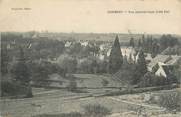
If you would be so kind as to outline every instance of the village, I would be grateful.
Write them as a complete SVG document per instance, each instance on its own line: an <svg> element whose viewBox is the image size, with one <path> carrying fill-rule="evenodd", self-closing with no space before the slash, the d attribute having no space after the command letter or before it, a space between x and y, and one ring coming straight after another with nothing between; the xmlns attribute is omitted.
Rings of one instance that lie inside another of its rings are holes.
<svg viewBox="0 0 181 117"><path fill-rule="evenodd" d="M2 42L1 47L2 54L1 58L2 62L2 86L0 103L2 105L0 109L3 117L9 116L10 117L78 117L90 116L99 117L154 117L163 117L167 116L174 117L179 117L181 113L179 109L180 105L179 92L180 94L181 62L181 54L180 37L171 35L119 34L86 34L72 33L68 34L60 33L36 32L29 32L25 33L3 33L1 37ZM93 112L92 111L98 107L99 111ZM172 102L167 103L169 99ZM23 75L27 75L24 79Z"/></svg>

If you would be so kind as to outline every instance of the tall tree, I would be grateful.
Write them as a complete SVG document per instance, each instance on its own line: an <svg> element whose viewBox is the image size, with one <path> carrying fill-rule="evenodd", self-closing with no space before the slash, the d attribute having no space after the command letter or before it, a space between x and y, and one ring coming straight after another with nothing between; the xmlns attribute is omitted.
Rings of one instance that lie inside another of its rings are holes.
<svg viewBox="0 0 181 117"><path fill-rule="evenodd" d="M12 73L15 80L21 84L19 85L21 85L27 88L26 96L28 97L32 97L32 92L30 84L30 79L31 81L30 76L30 70L29 70L27 65L26 63L26 59L22 48L20 46L20 56L19 56L17 64L16 63L12 70Z"/></svg>
<svg viewBox="0 0 181 117"><path fill-rule="evenodd" d="M143 50L139 50L141 51L139 52L137 61L136 65L135 74L135 78L134 82L135 84L139 83L141 79L147 72L147 67L145 57Z"/></svg>
<svg viewBox="0 0 181 117"><path fill-rule="evenodd" d="M138 47L140 48L142 45L141 39L139 39L138 42Z"/></svg>
<svg viewBox="0 0 181 117"><path fill-rule="evenodd" d="M130 46L134 48L135 44L134 43L134 38L131 38L130 41Z"/></svg>
<svg viewBox="0 0 181 117"><path fill-rule="evenodd" d="M109 62L109 72L112 73L116 73L121 67L123 63L123 58L122 53L120 47L119 39L117 35L114 42L114 43L111 50Z"/></svg>
<svg viewBox="0 0 181 117"><path fill-rule="evenodd" d="M26 84L30 82L30 73L28 68L26 64L26 59L24 55L23 49L21 47L20 49L20 53L17 64L14 66L13 71L14 79L16 79L16 80L21 82L22 84Z"/></svg>
<svg viewBox="0 0 181 117"><path fill-rule="evenodd" d="M2 47L1 54L1 70L2 76L8 73L8 64L9 58L7 49L6 45Z"/></svg>

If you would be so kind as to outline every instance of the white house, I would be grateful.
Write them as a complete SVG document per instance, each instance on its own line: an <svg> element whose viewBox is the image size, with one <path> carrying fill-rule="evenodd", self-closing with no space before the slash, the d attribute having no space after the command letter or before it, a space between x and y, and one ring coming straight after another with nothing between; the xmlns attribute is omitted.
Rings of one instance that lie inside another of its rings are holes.
<svg viewBox="0 0 181 117"><path fill-rule="evenodd" d="M81 46L87 46L88 44L87 40L86 42L80 42Z"/></svg>
<svg viewBox="0 0 181 117"><path fill-rule="evenodd" d="M65 44L65 47L70 47L72 43L72 42L67 41Z"/></svg>
<svg viewBox="0 0 181 117"><path fill-rule="evenodd" d="M165 65L167 65L161 62L158 62L155 66L157 67L155 71L156 71L155 74L155 75L160 76L166 77L167 76L162 66Z"/></svg>
<svg viewBox="0 0 181 117"><path fill-rule="evenodd" d="M158 64L158 68L156 72L155 71L155 75L165 77L165 78L169 75L173 73L173 70L174 66L173 65L169 65L162 63L159 62Z"/></svg>
<svg viewBox="0 0 181 117"><path fill-rule="evenodd" d="M148 65L148 71L150 71L151 72L154 66L160 62L165 64L168 65L174 66L175 65L181 64L181 56L173 55L175 56L163 55L157 55L156 57L152 59L150 63Z"/></svg>
<svg viewBox="0 0 181 117"><path fill-rule="evenodd" d="M167 55L157 55L156 57L152 59L150 63L148 65L148 71L150 71L151 72L153 67L160 62L163 63L165 63L169 58L169 56Z"/></svg>

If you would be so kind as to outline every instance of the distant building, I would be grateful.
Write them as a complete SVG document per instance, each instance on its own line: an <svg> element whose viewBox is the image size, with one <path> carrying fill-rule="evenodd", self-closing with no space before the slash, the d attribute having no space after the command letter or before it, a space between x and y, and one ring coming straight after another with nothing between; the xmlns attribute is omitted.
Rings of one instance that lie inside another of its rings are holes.
<svg viewBox="0 0 181 117"><path fill-rule="evenodd" d="M80 42L81 46L87 46L88 44L88 42L86 41L84 42Z"/></svg>
<svg viewBox="0 0 181 117"><path fill-rule="evenodd" d="M72 42L68 41L65 43L65 47L70 47L72 44Z"/></svg>
<svg viewBox="0 0 181 117"><path fill-rule="evenodd" d="M165 55L157 55L156 57L152 59L150 63L148 65L148 70L151 72L152 71L154 66L160 62L160 63L164 63L166 65L170 65L174 66L177 65L181 65L181 56L173 55L175 56Z"/></svg>
<svg viewBox="0 0 181 117"><path fill-rule="evenodd" d="M134 48L130 47L121 47L121 49L122 55L127 57L128 59L131 55L132 60L135 61L137 60L136 52Z"/></svg>
<svg viewBox="0 0 181 117"><path fill-rule="evenodd" d="M159 62L156 66L155 71L155 75L163 77L167 78L165 77L167 77L173 73L174 67L173 65L169 65Z"/></svg>
<svg viewBox="0 0 181 117"><path fill-rule="evenodd" d="M161 55L157 55L148 65L148 70L151 72L155 73L155 75L159 76L168 77L168 75L172 74L175 66L178 65L180 65L181 67L181 56L177 56Z"/></svg>
<svg viewBox="0 0 181 117"><path fill-rule="evenodd" d="M157 55L156 57L152 59L150 63L147 65L148 69L148 71L150 71L151 72L153 67L160 62L163 63L165 63L169 58L169 56L167 55Z"/></svg>

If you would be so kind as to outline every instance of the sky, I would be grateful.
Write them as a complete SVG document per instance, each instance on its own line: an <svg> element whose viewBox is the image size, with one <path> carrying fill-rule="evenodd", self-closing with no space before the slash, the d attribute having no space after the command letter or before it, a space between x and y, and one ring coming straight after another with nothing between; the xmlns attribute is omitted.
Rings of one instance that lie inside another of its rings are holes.
<svg viewBox="0 0 181 117"><path fill-rule="evenodd" d="M0 31L33 31L31 30L39 31L62 32L92 33L136 33L167 34L165 33L174 34L181 34L181 0L0 0ZM170 13L128 13L128 11L156 11L159 10L166 10ZM127 11L127 13L108 13L108 11ZM24 10L24 8L28 8L28 10ZM22 10L16 10L20 8Z"/></svg>

